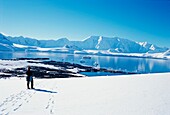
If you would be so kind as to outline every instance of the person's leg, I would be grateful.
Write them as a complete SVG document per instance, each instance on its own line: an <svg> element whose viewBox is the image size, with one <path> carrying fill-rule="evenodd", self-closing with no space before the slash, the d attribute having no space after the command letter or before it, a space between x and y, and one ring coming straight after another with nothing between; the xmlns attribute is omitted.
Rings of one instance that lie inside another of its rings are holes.
<svg viewBox="0 0 170 115"><path fill-rule="evenodd" d="M29 86L29 81L27 81L27 88L30 89Z"/></svg>
<svg viewBox="0 0 170 115"><path fill-rule="evenodd" d="M33 85L33 80L32 78L31 85L32 90L34 88Z"/></svg>

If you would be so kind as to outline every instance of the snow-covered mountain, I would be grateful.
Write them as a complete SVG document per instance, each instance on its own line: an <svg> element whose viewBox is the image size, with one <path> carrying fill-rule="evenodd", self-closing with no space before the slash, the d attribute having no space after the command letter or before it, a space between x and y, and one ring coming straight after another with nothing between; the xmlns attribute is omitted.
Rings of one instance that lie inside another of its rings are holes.
<svg viewBox="0 0 170 115"><path fill-rule="evenodd" d="M99 36L91 36L82 42L83 46L84 49L97 50L109 50L113 52L118 52L133 53L140 52L138 53L147 52L147 50L143 47L140 46L140 45L133 41L129 41L131 40L116 37L112 38ZM90 44L90 48L89 46Z"/></svg>
<svg viewBox="0 0 170 115"><path fill-rule="evenodd" d="M170 49L168 50L162 54L164 55L162 56L170 56Z"/></svg>
<svg viewBox="0 0 170 115"><path fill-rule="evenodd" d="M21 36L17 37L6 36L7 39L13 43L18 44L29 46L39 46L40 45L40 41L35 39L30 38Z"/></svg>
<svg viewBox="0 0 170 115"><path fill-rule="evenodd" d="M148 50L149 53L155 53L160 52L164 52L168 50L169 49L165 47L161 48L163 47L159 47L155 45L145 42L139 42L139 44L143 47Z"/></svg>
<svg viewBox="0 0 170 115"><path fill-rule="evenodd" d="M1 38L0 38L1 40L0 45L1 45L0 49L1 51L5 49L10 49L15 51L16 49L16 45L14 49L13 47L14 47L13 43L26 46L31 46L29 49L43 48L62 48L70 50L80 50L78 51L87 50L96 50L100 51L102 50L106 50L110 52L127 53L144 53L148 52L151 53L160 52L164 52L168 50L169 49L164 47L164 48L156 46L157 45L150 44L146 42L137 42L126 39L121 38L117 37L111 37L95 36L91 36L82 41L70 41L66 38L62 38L57 40L39 40L31 38L21 36L17 37L5 36L1 34L0 33ZM26 49L29 47L24 47L24 49ZM21 47L19 47L20 49L21 51ZM38 51L37 49L36 51ZM3 48L4 47L6 48Z"/></svg>
<svg viewBox="0 0 170 115"><path fill-rule="evenodd" d="M11 41L7 39L4 35L0 33L0 51L13 51L14 49L12 45L13 45Z"/></svg>
<svg viewBox="0 0 170 115"><path fill-rule="evenodd" d="M13 42L13 41L7 38L7 37L0 33L0 51L7 51L11 52L16 51L25 51L30 49L34 49L37 47L33 46L25 46L28 44L24 43L26 44L23 43L21 44L21 43L20 40L18 40L18 42ZM30 41L31 42L30 38L26 38ZM24 41L24 39L21 39L21 41ZM16 40L17 40L17 39L13 39ZM20 42L20 44L18 43L19 42ZM23 46L22 44L24 44ZM12 37L11 38L12 40Z"/></svg>
<svg viewBox="0 0 170 115"><path fill-rule="evenodd" d="M38 45L39 47L48 48L60 47L64 47L66 45L70 45L70 41L66 38L61 38L57 40L39 40L40 44Z"/></svg>

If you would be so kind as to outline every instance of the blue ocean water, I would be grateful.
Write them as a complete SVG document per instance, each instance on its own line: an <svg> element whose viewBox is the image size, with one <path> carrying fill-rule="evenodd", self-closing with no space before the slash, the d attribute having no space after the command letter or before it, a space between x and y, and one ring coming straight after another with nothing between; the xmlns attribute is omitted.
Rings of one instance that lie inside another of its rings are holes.
<svg viewBox="0 0 170 115"><path fill-rule="evenodd" d="M42 53L38 52L28 53L15 52L15 53L4 52L0 52L0 59L6 59L21 58L25 57L26 58L50 58L50 60L60 61L74 63L91 66L104 68L118 70L131 72L148 73L155 73L170 72L170 60L158 59L144 58L126 57L108 56L104 56L88 55L74 54L56 53ZM83 58L86 57L88 58ZM101 74L103 74L102 72Z"/></svg>

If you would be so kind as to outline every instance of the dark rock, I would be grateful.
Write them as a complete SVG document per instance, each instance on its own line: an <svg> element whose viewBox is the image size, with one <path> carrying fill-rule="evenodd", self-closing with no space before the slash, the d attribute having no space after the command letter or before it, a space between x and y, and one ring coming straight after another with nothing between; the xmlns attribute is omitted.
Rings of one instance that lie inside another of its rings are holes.
<svg viewBox="0 0 170 115"><path fill-rule="evenodd" d="M115 70L111 70L103 68L99 68L97 69L92 67L80 65L81 64L77 64L66 62L59 62L51 60L52 61L46 61L50 59L48 58L19 58L15 59L11 59L14 60L31 60L29 61L26 62L30 63L38 63L46 65L53 65L53 66L61 68L62 69L55 69L46 67L32 66L31 65L31 70L33 74L34 77L39 78L62 78L77 77L81 77L85 75L77 75L77 73L78 73L85 72L106 72L115 73L115 75L120 74L137 74L134 72L128 72ZM0 69L0 72L4 73L8 73L6 74L2 74L1 73L0 78L7 77L12 77L10 76L19 77L25 77L26 75L27 68L17 68L13 70L5 69ZM75 69L73 68L78 68L79 70L76 74L75 72L68 71L67 69ZM32 60L40 60L39 62L33 61Z"/></svg>

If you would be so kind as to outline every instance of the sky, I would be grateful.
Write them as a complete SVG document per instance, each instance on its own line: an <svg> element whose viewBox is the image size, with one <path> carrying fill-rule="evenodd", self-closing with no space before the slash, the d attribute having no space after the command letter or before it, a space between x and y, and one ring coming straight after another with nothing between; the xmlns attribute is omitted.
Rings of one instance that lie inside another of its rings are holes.
<svg viewBox="0 0 170 115"><path fill-rule="evenodd" d="M170 0L0 0L0 32L12 36L21 36L30 37L38 39L52 39L67 38L70 40L82 40L92 35L110 37L119 37L129 39L135 41L141 42L146 41L155 44L159 46L163 46L170 47Z"/></svg>

